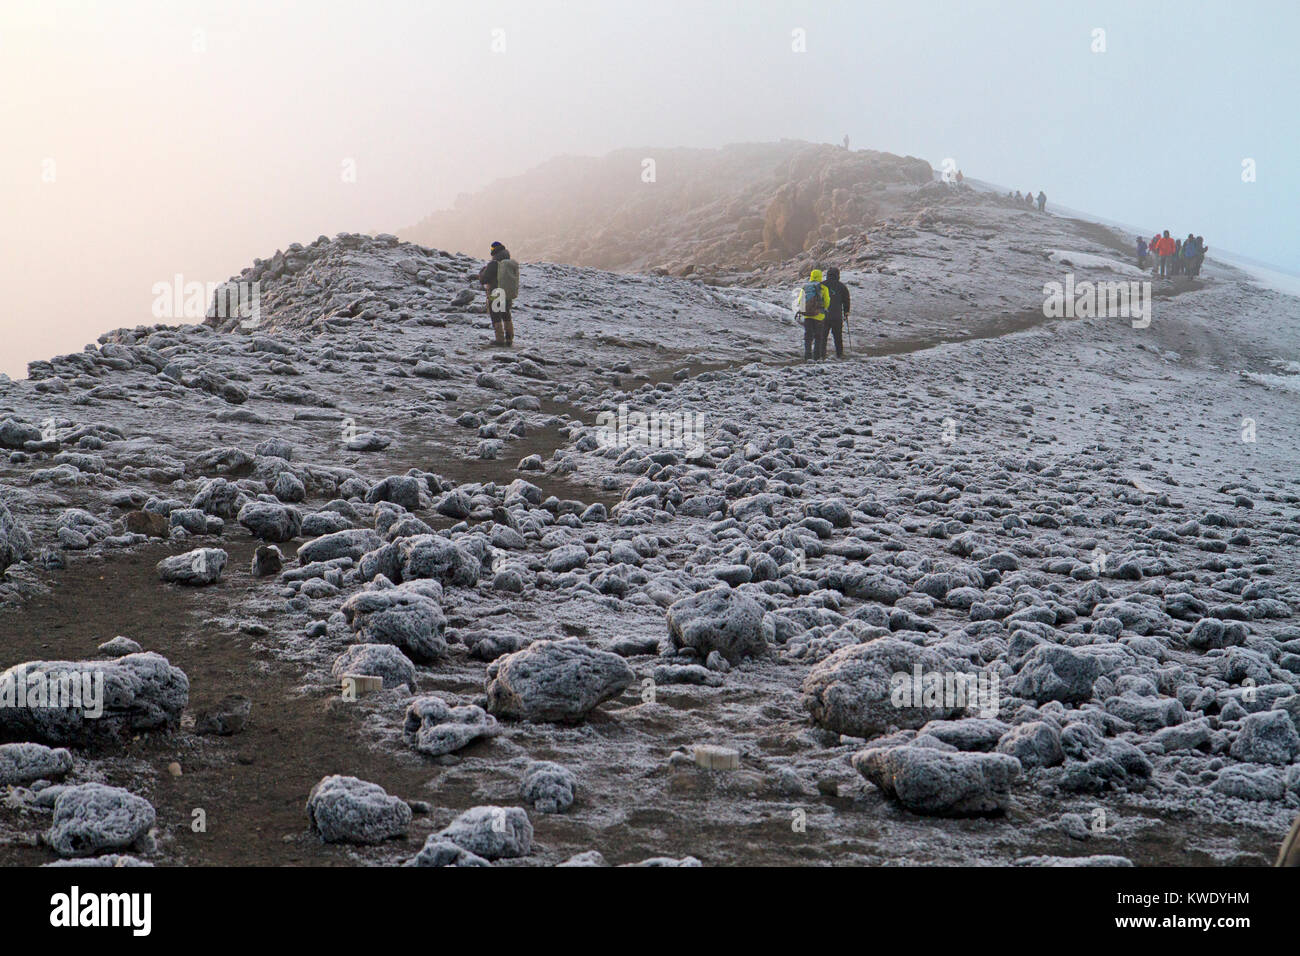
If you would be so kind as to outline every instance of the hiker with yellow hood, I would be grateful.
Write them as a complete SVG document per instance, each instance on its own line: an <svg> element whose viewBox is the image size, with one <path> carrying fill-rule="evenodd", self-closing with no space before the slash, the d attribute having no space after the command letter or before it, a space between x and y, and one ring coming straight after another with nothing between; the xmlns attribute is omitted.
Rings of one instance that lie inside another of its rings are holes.
<svg viewBox="0 0 1300 956"><path fill-rule="evenodd" d="M810 272L809 281L802 283L795 295L795 312L803 319L805 359L825 359L827 342L828 328L826 320L826 311L830 304L830 295L823 282L823 272L816 268Z"/></svg>

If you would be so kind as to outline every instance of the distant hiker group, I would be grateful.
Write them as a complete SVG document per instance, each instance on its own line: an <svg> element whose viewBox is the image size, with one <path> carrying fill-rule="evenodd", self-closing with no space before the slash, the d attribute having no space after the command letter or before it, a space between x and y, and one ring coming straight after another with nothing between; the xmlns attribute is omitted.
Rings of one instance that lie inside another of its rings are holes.
<svg viewBox="0 0 1300 956"><path fill-rule="evenodd" d="M1199 274L1208 250L1203 237L1189 233L1185 240L1174 240L1167 229L1162 234L1158 234L1147 240L1140 236L1136 238L1136 255L1138 268L1145 270L1150 267L1154 276L1166 277L1181 276L1195 277Z"/></svg>
<svg viewBox="0 0 1300 956"><path fill-rule="evenodd" d="M837 359L843 357L843 339L848 323L850 308L850 296L848 288L841 282L839 268L829 267L825 274L819 269L812 269L807 280L795 291L794 306L797 317L802 319L804 331L804 360L827 358L827 337L833 334Z"/></svg>
<svg viewBox="0 0 1300 956"><path fill-rule="evenodd" d="M1038 212L1044 212L1047 198L1044 192L1040 190L1036 198L1030 190L1022 194L1020 191L1008 192L1006 198L1019 205L1026 205L1032 209L1036 204Z"/></svg>
<svg viewBox="0 0 1300 956"><path fill-rule="evenodd" d="M490 260L480 271L478 279L487 296L488 311L492 321L496 346L513 346L513 327L511 307L519 292L519 266L502 243L494 240L490 247Z"/></svg>

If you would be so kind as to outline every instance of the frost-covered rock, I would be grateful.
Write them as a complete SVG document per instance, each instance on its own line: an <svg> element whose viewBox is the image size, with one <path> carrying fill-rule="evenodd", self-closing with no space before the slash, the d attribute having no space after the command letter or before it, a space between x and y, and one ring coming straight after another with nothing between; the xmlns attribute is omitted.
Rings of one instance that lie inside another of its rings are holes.
<svg viewBox="0 0 1300 956"><path fill-rule="evenodd" d="M813 667L803 682L803 704L818 724L838 733L867 738L886 733L893 727L918 728L932 720L945 720L958 715L963 709L940 700L928 702L919 687L915 693L902 693L904 682L909 688L918 667L923 676L927 673L939 675L962 670L938 651L894 637L882 637L867 643L842 648Z"/></svg>
<svg viewBox="0 0 1300 956"><path fill-rule="evenodd" d="M53 745L80 746L146 731L175 729L188 702L189 682L185 674L157 653L131 654L117 659L79 662L41 661L18 664L0 674L0 740L37 741ZM35 695L38 688L48 702L51 693L71 694L72 707L34 706ZM21 683L25 684L27 706L17 706L17 694Z"/></svg>
<svg viewBox="0 0 1300 956"><path fill-rule="evenodd" d="M372 486L365 499L369 504L385 501L400 505L408 511L415 512L429 504L429 496L427 486L420 480L412 476L389 476Z"/></svg>
<svg viewBox="0 0 1300 956"><path fill-rule="evenodd" d="M190 507L227 520L235 520L240 510L248 500L248 496L236 485L223 478L213 478L204 483L191 501Z"/></svg>
<svg viewBox="0 0 1300 956"><path fill-rule="evenodd" d="M517 807L478 806L463 813L435 836L440 839L450 842L486 860L526 857L531 851L534 831L525 811Z"/></svg>
<svg viewBox="0 0 1300 956"><path fill-rule="evenodd" d="M606 867L610 865L601 853L595 850L589 850L577 854L558 864L557 867Z"/></svg>
<svg viewBox="0 0 1300 956"><path fill-rule="evenodd" d="M1240 622L1227 621L1211 617L1199 620L1193 627L1187 638L1188 645L1199 650L1211 650L1244 644L1248 633L1247 628Z"/></svg>
<svg viewBox="0 0 1300 956"><path fill-rule="evenodd" d="M1300 752L1300 737L1289 714L1281 710L1271 710L1250 714L1242 719L1241 728L1231 747L1231 754L1235 759L1249 762L1279 765L1289 765Z"/></svg>
<svg viewBox="0 0 1300 956"><path fill-rule="evenodd" d="M165 582L191 586L203 586L213 584L219 580L228 558L227 551L215 548L200 548L186 553L165 558L158 562L156 569L160 579Z"/></svg>
<svg viewBox="0 0 1300 956"><path fill-rule="evenodd" d="M426 595L404 588L390 588L383 590L361 591L350 598L340 607L346 621L363 643L395 645L416 663L426 663L446 655L447 646L444 636L446 621L441 609L436 601Z"/></svg>
<svg viewBox="0 0 1300 956"><path fill-rule="evenodd" d="M729 587L718 587L679 600L668 609L667 620L670 642L677 648L693 648L702 659L715 650L733 664L746 657L764 654L768 645L763 619L763 609L750 597Z"/></svg>
<svg viewBox="0 0 1300 956"><path fill-rule="evenodd" d="M89 783L63 789L55 801L52 825L45 835L46 843L62 857L92 856L107 850L116 850L135 846L147 835L156 822L155 808L146 800L123 789L95 783Z"/></svg>
<svg viewBox="0 0 1300 956"><path fill-rule="evenodd" d="M367 529L350 529L325 535L307 542L298 549L297 556L300 565L304 566L311 563L327 561L346 556L355 560L382 546L384 542L374 531Z"/></svg>
<svg viewBox="0 0 1300 956"><path fill-rule="evenodd" d="M280 573L283 569L284 555L276 545L263 545L256 548L253 559L250 563L250 573L254 578L258 578Z"/></svg>
<svg viewBox="0 0 1300 956"><path fill-rule="evenodd" d="M385 689L407 686L414 691L417 680L417 672L412 662L396 645L385 643L364 643L354 645L343 651L332 664L331 673L336 678L341 678L345 675L364 675L381 677Z"/></svg>
<svg viewBox="0 0 1300 956"><path fill-rule="evenodd" d="M481 708L473 705L450 706L441 698L434 696L421 696L413 700L407 709L403 731L404 738L417 750L429 756L440 756L457 751L478 739L495 736L499 731L496 719Z"/></svg>
<svg viewBox="0 0 1300 956"><path fill-rule="evenodd" d="M411 807L404 801L389 795L381 786L350 776L332 775L324 778L313 787L307 802L307 811L310 823L326 843L376 844L407 833L412 819Z"/></svg>
<svg viewBox="0 0 1300 956"><path fill-rule="evenodd" d="M240 509L237 519L255 537L272 542L287 542L298 536L302 530L302 518L297 508L263 501L251 501Z"/></svg>
<svg viewBox="0 0 1300 956"><path fill-rule="evenodd" d="M31 555L32 542L29 534L25 528L13 515L5 504L0 500L0 573L11 565L28 559Z"/></svg>
<svg viewBox="0 0 1300 956"><path fill-rule="evenodd" d="M25 783L35 780L60 778L72 770L72 757L69 751L63 748L54 749L37 743L25 742L19 743L0 744L0 787Z"/></svg>
<svg viewBox="0 0 1300 956"><path fill-rule="evenodd" d="M1009 689L1013 694L1039 702L1058 701L1065 703L1081 703L1091 698L1095 681L1100 674L1100 667L1097 658L1060 645L1042 644L1031 649Z"/></svg>
<svg viewBox="0 0 1300 956"><path fill-rule="evenodd" d="M624 659L614 654L589 648L575 638L556 641L539 641L520 651L492 661L487 670L487 709L498 716L531 721L570 721L580 719L602 702L618 695L633 682L635 675Z"/></svg>
<svg viewBox="0 0 1300 956"><path fill-rule="evenodd" d="M1059 765L1065 760L1059 731L1051 724L1045 721L1030 721L1011 728L997 743L997 751L1015 757L1023 768L1050 767Z"/></svg>
<svg viewBox="0 0 1300 956"><path fill-rule="evenodd" d="M575 544L561 546L553 549L546 555L545 564L547 570L553 573L561 573L577 569L586 565L589 557L585 547Z"/></svg>
<svg viewBox="0 0 1300 956"><path fill-rule="evenodd" d="M398 579L405 581L420 579L435 579L445 586L473 587L477 582L483 563L464 548L438 535L422 534L401 539L395 543L397 551L399 566Z"/></svg>
<svg viewBox="0 0 1300 956"><path fill-rule="evenodd" d="M1005 809L1011 785L1020 774L1020 764L1015 758L1001 753L967 753L924 746L909 745L868 749L858 753L852 759L853 767L868 780L913 812L931 815L956 816L996 813Z"/></svg>
<svg viewBox="0 0 1300 956"><path fill-rule="evenodd" d="M90 868L153 867L152 863L142 860L135 856L124 854L104 854L99 856L61 859L44 864L43 868Z"/></svg>
<svg viewBox="0 0 1300 956"><path fill-rule="evenodd" d="M492 865L489 861L457 845L439 834L431 834L417 855L402 865L408 867L487 867Z"/></svg>
<svg viewBox="0 0 1300 956"><path fill-rule="evenodd" d="M534 810L544 813L559 813L571 806L575 798L577 782L572 772L558 764L546 761L539 761L527 765L521 787L521 796Z"/></svg>

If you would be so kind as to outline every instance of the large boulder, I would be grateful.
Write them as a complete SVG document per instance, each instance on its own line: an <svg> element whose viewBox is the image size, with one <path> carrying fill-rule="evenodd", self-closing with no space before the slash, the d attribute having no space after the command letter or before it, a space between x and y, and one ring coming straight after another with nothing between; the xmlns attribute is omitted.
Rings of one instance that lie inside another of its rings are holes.
<svg viewBox="0 0 1300 956"><path fill-rule="evenodd" d="M408 511L415 512L428 505L430 501L427 486L424 482L414 476L390 476L373 485L366 495L366 501L373 504L383 501L391 502L400 505Z"/></svg>
<svg viewBox="0 0 1300 956"><path fill-rule="evenodd" d="M422 534L400 539L395 542L398 554L400 580L407 581L418 579L435 579L445 586L473 587L477 582L483 563L463 547L439 535Z"/></svg>
<svg viewBox="0 0 1300 956"><path fill-rule="evenodd" d="M404 685L414 690L416 686L417 676L415 667L409 658L395 645L384 643L364 643L351 646L342 652L333 663L331 672L336 679L348 675L376 676L382 678L385 689L396 688Z"/></svg>
<svg viewBox="0 0 1300 956"><path fill-rule="evenodd" d="M123 789L94 783L64 788L55 799L52 825L45 835L46 843L62 857L92 856L107 850L114 850L136 846L149 832L157 821L154 807L146 800Z"/></svg>
<svg viewBox="0 0 1300 956"><path fill-rule="evenodd" d="M255 537L272 542L287 542L298 536L302 530L302 518L298 509L281 504L262 501L251 501L240 509L237 520Z"/></svg>
<svg viewBox="0 0 1300 956"><path fill-rule="evenodd" d="M413 700L407 709L403 731L404 738L417 750L429 756L440 756L460 750L477 739L494 736L500 731L496 719L476 705L450 706L441 698L434 696L421 696Z"/></svg>
<svg viewBox="0 0 1300 956"><path fill-rule="evenodd" d="M726 586L721 586L680 599L667 610L667 622L670 641L675 648L693 648L702 660L715 650L733 664L746 657L760 655L766 651L769 642L764 630L763 610L757 602L743 593Z"/></svg>
<svg viewBox="0 0 1300 956"><path fill-rule="evenodd" d="M931 720L945 720L963 713L965 706L940 694L936 701L923 693L924 687L914 688L918 669L924 682L928 675L944 675L960 672L953 662L938 651L895 637L882 637L869 642L841 648L812 668L802 684L803 702L817 724L832 731L857 737L870 738L889 732L893 728L919 728Z"/></svg>
<svg viewBox="0 0 1300 956"><path fill-rule="evenodd" d="M930 746L909 745L863 750L852 758L853 767L865 778L912 812L929 815L960 816L997 813L1005 809L1010 786L1020 774L1021 768L1016 758L1000 753L970 753Z"/></svg>
<svg viewBox="0 0 1300 956"><path fill-rule="evenodd" d="M0 424L0 448L4 448L22 450L27 442L41 442L43 438L41 427L11 418L5 418Z"/></svg>
<svg viewBox="0 0 1300 956"><path fill-rule="evenodd" d="M163 582L197 587L213 584L219 580L228 558L227 552L217 548L200 548L186 553L162 559L156 566L156 571Z"/></svg>
<svg viewBox="0 0 1300 956"><path fill-rule="evenodd" d="M357 560L367 553L381 547L384 543L382 538L371 529L350 529L325 535L304 543L298 550L297 555L300 566L304 566L316 562L328 561L342 557L347 557Z"/></svg>
<svg viewBox="0 0 1300 956"><path fill-rule="evenodd" d="M464 812L438 834L438 838L454 844L484 859L518 858L526 856L532 851L533 828L525 811L517 807L479 806Z"/></svg>
<svg viewBox="0 0 1300 956"><path fill-rule="evenodd" d="M359 592L345 601L341 608L346 621L364 644L393 644L416 663L427 663L445 655L448 648L444 636L446 620L437 602L429 596L403 587Z"/></svg>
<svg viewBox="0 0 1300 956"><path fill-rule="evenodd" d="M190 507L221 518L225 520L235 520L242 506L248 501L248 497L239 487L223 478L212 478L204 483L191 501Z"/></svg>
<svg viewBox="0 0 1300 956"><path fill-rule="evenodd" d="M847 569L832 569L827 575L827 586L841 591L849 597L861 600L890 605L907 595L909 588L906 583L874 567L855 567Z"/></svg>
<svg viewBox="0 0 1300 956"><path fill-rule="evenodd" d="M184 673L155 652L130 654L115 660L34 662L20 663L0 674L0 741L36 741L58 746L79 746L133 735L143 731L175 729L189 700L189 681ZM25 699L27 706L18 706L19 699ZM67 706L50 706L54 700Z"/></svg>
<svg viewBox="0 0 1300 956"><path fill-rule="evenodd" d="M167 538L170 533L170 526L169 516L143 510L133 510L123 515L123 523L124 529L127 533L140 534L150 537L159 538Z"/></svg>
<svg viewBox="0 0 1300 956"><path fill-rule="evenodd" d="M1092 697L1094 683L1100 675L1100 663L1096 657L1061 645L1041 644L1030 650L1009 689L1013 694L1039 702L1058 701L1069 704L1083 703Z"/></svg>
<svg viewBox="0 0 1300 956"><path fill-rule="evenodd" d="M404 801L389 795L381 786L350 776L332 775L324 778L313 787L307 802L307 812L311 825L327 843L375 844L406 834L412 819L411 807Z"/></svg>
<svg viewBox="0 0 1300 956"><path fill-rule="evenodd" d="M558 641L538 641L523 650L494 660L487 668L487 709L498 716L533 721L571 721L580 719L602 702L618 695L634 681L635 675L624 659L614 654L589 648L578 640L572 638Z"/></svg>
<svg viewBox="0 0 1300 956"><path fill-rule="evenodd" d="M72 769L72 758L70 752L63 748L54 749L38 743L23 742L19 743L0 744L0 787L25 783L40 779L53 779L63 777Z"/></svg>
<svg viewBox="0 0 1300 956"><path fill-rule="evenodd" d="M0 573L11 565L28 559L31 554L32 542L29 534L25 528L12 514L4 503L0 501Z"/></svg>
<svg viewBox="0 0 1300 956"><path fill-rule="evenodd" d="M1231 754L1236 760L1285 766L1290 764L1300 752L1300 737L1289 714L1283 710L1269 710L1246 715L1241 722L1241 728L1231 747Z"/></svg>
<svg viewBox="0 0 1300 956"><path fill-rule="evenodd" d="M1029 721L1013 727L999 739L996 750L1019 760L1023 768L1058 766L1064 762L1065 757L1062 746L1060 733L1055 726L1045 721Z"/></svg>

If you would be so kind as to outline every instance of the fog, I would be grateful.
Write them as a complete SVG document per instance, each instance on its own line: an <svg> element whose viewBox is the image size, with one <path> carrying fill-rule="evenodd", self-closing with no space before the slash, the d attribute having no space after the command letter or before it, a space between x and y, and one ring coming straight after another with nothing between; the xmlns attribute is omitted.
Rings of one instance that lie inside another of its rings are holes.
<svg viewBox="0 0 1300 956"><path fill-rule="evenodd" d="M258 257L324 232L395 232L468 191L557 155L636 146L708 146L792 137L919 155L936 166L951 156L967 175L1019 189L1044 189L1052 201L1114 220L1205 235L1209 244L1288 269L1300 262L1294 158L1300 146L1292 101L1300 81L1291 45L1300 17L1292 3L1096 3L1085 5L948 2L829 3L333 2L6 2L0 10L0 193L5 220L0 235L0 372L21 377L29 360L80 349L108 328L152 322L156 283L221 281ZM806 31L806 53L791 49L795 30ZM1245 160L1254 160L1255 181L1242 181Z"/></svg>

